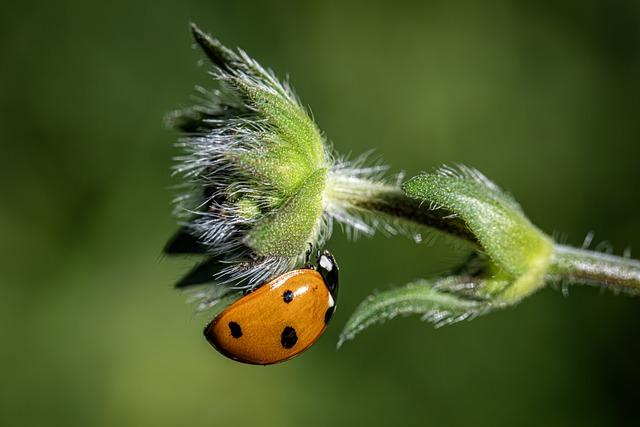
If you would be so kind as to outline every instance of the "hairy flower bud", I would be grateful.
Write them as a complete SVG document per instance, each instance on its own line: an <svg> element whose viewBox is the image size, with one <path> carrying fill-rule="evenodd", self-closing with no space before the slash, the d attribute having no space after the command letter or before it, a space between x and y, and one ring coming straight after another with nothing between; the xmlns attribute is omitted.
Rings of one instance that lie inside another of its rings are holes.
<svg viewBox="0 0 640 427"><path fill-rule="evenodd" d="M360 193L370 187L377 190L383 184L377 177L383 168L359 168L356 164L335 160L325 139L288 84L280 82L270 70L266 70L242 51L233 51L192 25L193 37L215 67L212 74L219 83L219 89L211 91L199 88L200 98L194 107L172 113L168 117L169 124L185 133L179 144L185 153L179 159L174 171L183 177L184 183L176 200L176 213L184 226L166 248L166 253L198 253L206 255L207 259L184 278L177 286L188 286L209 282L224 285L225 289L255 287L269 278L288 270L301 263L310 249L322 247L331 233L331 225L334 217L359 231L370 232L371 228L361 217L361 210L349 204L349 193ZM203 297L205 303L217 301L224 292L217 289L208 289ZM356 186L359 191L350 191L351 186Z"/></svg>

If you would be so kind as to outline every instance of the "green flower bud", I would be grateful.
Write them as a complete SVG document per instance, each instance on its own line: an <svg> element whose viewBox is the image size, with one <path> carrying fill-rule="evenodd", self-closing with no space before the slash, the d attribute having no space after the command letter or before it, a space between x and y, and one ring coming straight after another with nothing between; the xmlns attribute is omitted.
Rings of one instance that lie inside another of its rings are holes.
<svg viewBox="0 0 640 427"><path fill-rule="evenodd" d="M178 285L187 286L209 282L228 285L224 288L252 288L272 277L301 264L310 249L322 247L332 232L332 220L336 219L357 231L371 234L379 222L370 225L363 216L368 210L357 205L365 194L376 194L389 188L380 177L383 167L362 167L362 162L347 162L332 154L324 137L289 86L280 82L272 72L263 68L241 50L233 52L192 25L195 41L215 66L213 75L220 85L218 90L199 89L201 99L195 106L168 115L169 124L185 133L179 144L185 154L179 158L175 170L185 181L176 200L176 212L184 227L165 249L167 253L200 253L207 256L206 260L185 277ZM219 289L212 289L201 297L205 307L225 296ZM392 191L401 192L396 185Z"/></svg>

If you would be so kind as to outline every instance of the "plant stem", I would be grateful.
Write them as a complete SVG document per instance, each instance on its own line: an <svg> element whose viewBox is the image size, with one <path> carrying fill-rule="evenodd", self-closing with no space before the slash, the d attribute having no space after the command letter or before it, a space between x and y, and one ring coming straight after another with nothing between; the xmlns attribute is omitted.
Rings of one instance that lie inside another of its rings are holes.
<svg viewBox="0 0 640 427"><path fill-rule="evenodd" d="M333 201L348 209L354 209L405 221L430 228L474 244L478 243L477 239L462 220L450 211L442 208L432 208L428 202L424 202L408 197L398 186L390 185L364 179L352 177L347 178L343 177L330 176L329 178L332 182L328 185L330 192L329 196Z"/></svg>
<svg viewBox="0 0 640 427"><path fill-rule="evenodd" d="M398 188L389 186L389 187L382 189L372 198L364 200L355 201L354 204L360 208L408 221L437 230L473 243L477 243L477 239L462 220L444 208L429 209L428 204L408 197Z"/></svg>
<svg viewBox="0 0 640 427"><path fill-rule="evenodd" d="M553 282L593 285L633 294L640 294L640 261L632 259L583 249L579 249L563 245L556 245L555 252L550 266L547 272L547 280Z"/></svg>

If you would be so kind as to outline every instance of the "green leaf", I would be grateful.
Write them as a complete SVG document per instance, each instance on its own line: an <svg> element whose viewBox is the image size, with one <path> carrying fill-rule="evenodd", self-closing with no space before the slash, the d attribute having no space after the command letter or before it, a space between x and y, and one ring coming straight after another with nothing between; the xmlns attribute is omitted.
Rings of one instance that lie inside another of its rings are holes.
<svg viewBox="0 0 640 427"><path fill-rule="evenodd" d="M461 168L459 172L443 168L439 173L421 175L411 179L403 185L404 192L411 197L431 204L436 207L444 207L460 217L476 237L482 248L492 262L491 274L495 277L512 281L511 285L505 289L499 297L505 302L515 303L544 285L544 275L553 254L553 241L531 223L514 200L481 174L471 169Z"/></svg>
<svg viewBox="0 0 640 427"><path fill-rule="evenodd" d="M351 316L341 334L338 345L339 348L345 341L351 340L359 333L371 325L384 322L400 315L410 315L421 314L423 320L427 320L438 326L449 324L474 317L487 311L491 308L486 301L450 292L446 288L453 289L457 286L474 285L472 280L468 277L450 277L436 281L421 280L393 289L372 295L363 301Z"/></svg>

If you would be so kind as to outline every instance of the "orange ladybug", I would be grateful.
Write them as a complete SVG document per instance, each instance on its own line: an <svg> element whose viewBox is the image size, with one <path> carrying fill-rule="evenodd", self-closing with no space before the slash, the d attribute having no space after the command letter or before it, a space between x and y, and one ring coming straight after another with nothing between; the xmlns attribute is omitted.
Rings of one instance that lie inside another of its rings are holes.
<svg viewBox="0 0 640 427"><path fill-rule="evenodd" d="M334 258L328 251L324 251L317 259L317 265L289 271L260 286L257 290L244 296L220 313L204 330L204 334L209 343L222 354L236 361L252 364L267 365L282 362L297 356L317 341L324 331L335 309L338 289L338 267Z"/></svg>

